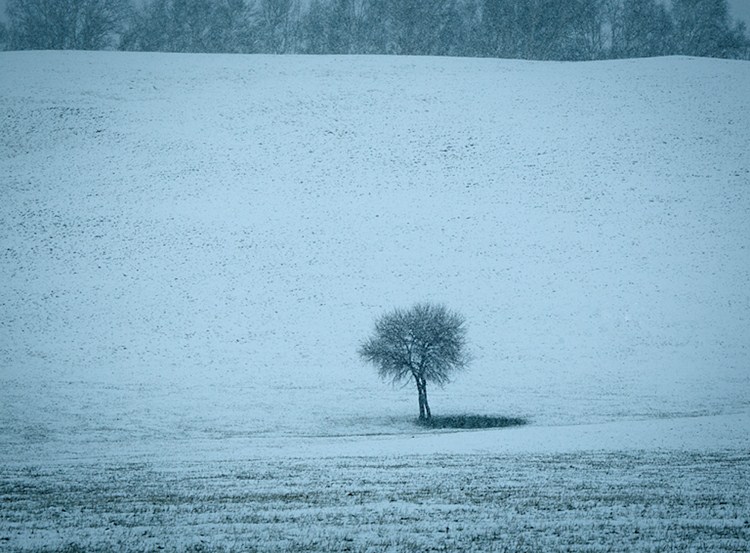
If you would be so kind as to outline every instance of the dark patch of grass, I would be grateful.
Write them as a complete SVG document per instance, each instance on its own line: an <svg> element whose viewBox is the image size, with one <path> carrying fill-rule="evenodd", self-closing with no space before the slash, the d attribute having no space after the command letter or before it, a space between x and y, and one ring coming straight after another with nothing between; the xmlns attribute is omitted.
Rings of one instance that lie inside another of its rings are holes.
<svg viewBox="0 0 750 553"><path fill-rule="evenodd" d="M418 425L426 428L441 429L479 429L500 428L525 425L529 422L526 419L518 417L506 417L475 415L449 415L445 416L435 416L426 420L420 419L416 420Z"/></svg>

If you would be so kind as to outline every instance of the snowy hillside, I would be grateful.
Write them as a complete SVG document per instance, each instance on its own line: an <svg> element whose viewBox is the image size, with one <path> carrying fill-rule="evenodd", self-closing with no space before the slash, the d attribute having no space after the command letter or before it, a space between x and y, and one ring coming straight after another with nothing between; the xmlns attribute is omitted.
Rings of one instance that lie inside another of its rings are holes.
<svg viewBox="0 0 750 553"><path fill-rule="evenodd" d="M680 58L573 64L470 59L293 57L28 52L0 54L0 310L0 441L19 447L97 435L102 441L154 436L326 435L403 432L417 410L413 391L385 386L357 358L356 349L382 311L426 299L443 302L467 316L474 366L443 391L430 390L434 411L524 415L537 425L747 412L750 398L750 63Z"/></svg>

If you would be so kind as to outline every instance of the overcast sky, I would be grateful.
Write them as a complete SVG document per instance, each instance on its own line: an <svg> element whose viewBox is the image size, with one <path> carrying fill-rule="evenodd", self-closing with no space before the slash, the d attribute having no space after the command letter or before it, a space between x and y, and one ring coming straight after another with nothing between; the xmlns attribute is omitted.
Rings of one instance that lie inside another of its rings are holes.
<svg viewBox="0 0 750 553"><path fill-rule="evenodd" d="M743 20L750 28L750 0L728 0L732 16L737 19ZM8 0L0 0L0 20L6 21L5 12L5 8Z"/></svg>

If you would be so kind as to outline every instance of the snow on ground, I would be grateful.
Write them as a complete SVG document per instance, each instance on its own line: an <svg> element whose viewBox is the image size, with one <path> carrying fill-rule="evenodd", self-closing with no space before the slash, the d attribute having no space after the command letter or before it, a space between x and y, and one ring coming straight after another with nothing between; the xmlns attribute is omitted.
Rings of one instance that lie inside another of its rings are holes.
<svg viewBox="0 0 750 553"><path fill-rule="evenodd" d="M127 472L131 463L145 463L157 472L172 464L205 462L207 474L220 469L214 463L307 456L313 474L332 457L396 459L424 453L457 456L477 470L486 454L521 463L530 456L592 456L596 451L627 452L648 464L656 457L747 452L750 426L750 63L733 61L681 58L572 63L394 57L296 57L53 52L0 53L0 445L6 499L24 482L23 471L64 472L66 483L98 463ZM382 311L422 300L442 301L467 316L473 366L443 390L429 389L433 412L523 416L530 425L488 432L430 433L412 427L417 394L383 384L357 359L356 349ZM738 487L731 470L716 485L727 492ZM0 535L13 526L0 517Z"/></svg>
<svg viewBox="0 0 750 553"><path fill-rule="evenodd" d="M433 456L390 458L338 457L323 463L315 459L198 463L177 460L162 466L136 462L128 465L88 464L73 472L57 465L33 466L18 471L0 469L3 481L12 479L14 487L4 486L6 532L21 533L28 548L61 544L68 551L92 550L103 551L496 551L744 551L750 534L750 495L745 487L731 484L742 481L750 464L747 454L598 452L581 455Z"/></svg>

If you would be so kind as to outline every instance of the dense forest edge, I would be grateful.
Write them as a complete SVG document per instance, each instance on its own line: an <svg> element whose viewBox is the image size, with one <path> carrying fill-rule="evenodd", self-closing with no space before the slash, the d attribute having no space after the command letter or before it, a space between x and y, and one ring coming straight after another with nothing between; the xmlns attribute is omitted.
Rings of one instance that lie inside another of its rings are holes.
<svg viewBox="0 0 750 553"><path fill-rule="evenodd" d="M0 50L56 49L109 50L209 53L324 54L377 54L487 57L539 60L591 60L676 55L750 59L750 43L745 24L732 19L725 0L430 0L224 0L8 0L5 23L0 23Z"/></svg>

